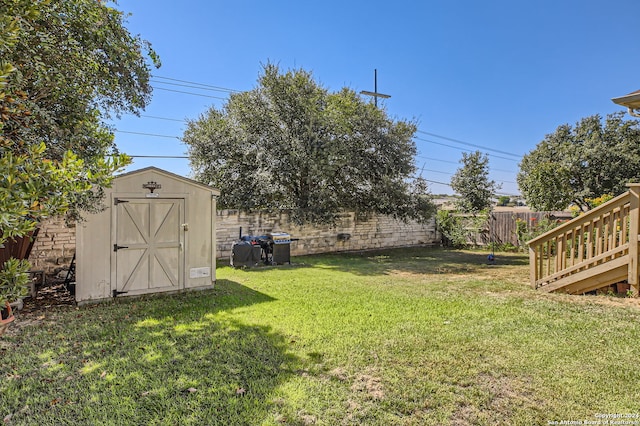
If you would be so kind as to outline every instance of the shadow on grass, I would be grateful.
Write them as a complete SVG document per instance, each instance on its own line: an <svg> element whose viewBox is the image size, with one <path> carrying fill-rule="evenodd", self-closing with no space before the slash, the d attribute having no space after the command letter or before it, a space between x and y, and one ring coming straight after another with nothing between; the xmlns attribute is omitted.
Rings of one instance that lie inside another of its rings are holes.
<svg viewBox="0 0 640 426"><path fill-rule="evenodd" d="M299 256L293 257L291 265L261 266L245 269L249 273L260 273L279 268L284 270L313 267L318 267L330 268L365 276L371 276L402 272L424 274L463 273L470 273L491 267L495 268L524 266L528 265L528 257L520 253L495 253L495 262L488 262L489 251L458 250L429 247L405 247L391 249L334 253L317 255Z"/></svg>
<svg viewBox="0 0 640 426"><path fill-rule="evenodd" d="M221 280L213 291L195 292L168 296L134 299L93 306L65 313L62 322L24 329L12 349L4 352L0 377L14 376L14 380L0 381L0 413L11 414L14 423L53 424L60 418L71 424L259 424L274 414L273 392L296 370L298 361L288 350L289 340L269 327L243 323L233 314L234 309L272 301L271 297L228 280Z"/></svg>

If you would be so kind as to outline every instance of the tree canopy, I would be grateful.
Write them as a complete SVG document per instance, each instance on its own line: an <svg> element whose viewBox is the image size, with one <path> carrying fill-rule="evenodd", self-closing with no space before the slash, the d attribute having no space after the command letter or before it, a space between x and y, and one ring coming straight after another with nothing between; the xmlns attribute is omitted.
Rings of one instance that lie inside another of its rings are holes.
<svg viewBox="0 0 640 426"><path fill-rule="evenodd" d="M640 177L640 130L637 120L623 120L624 113L620 112L608 115L604 120L598 114L581 120L573 126L566 124L559 126L554 133L546 135L536 148L523 157L517 178L518 184L528 204L535 209L544 211L563 210L573 203L585 212L593 203L589 201L605 195L618 195L625 191L627 183L637 181Z"/></svg>
<svg viewBox="0 0 640 426"><path fill-rule="evenodd" d="M314 81L311 73L300 69L283 72L275 64L266 64L259 78L257 87L247 92L232 94L228 102L220 109L214 107L195 120L189 121L183 140L189 147L190 162L197 179L221 188L220 207L248 210L287 211L299 223L332 223L342 210L351 210L361 214L381 213L403 218L427 219L433 212L425 181L410 179L415 170L414 159L416 148L412 139L417 125L408 121L390 119L384 110L362 100L352 89L344 88L337 92L330 92Z"/></svg>
<svg viewBox="0 0 640 426"><path fill-rule="evenodd" d="M136 112L145 106L151 94L149 80L151 61L158 65L155 54L146 42L125 30L122 12L94 0L42 0L38 1L0 0L0 162L0 240L11 236L22 235L34 227L37 219L70 210L76 214L82 209L94 209L101 195L99 188L108 184L113 173L129 160L118 153L110 130L102 120L113 113Z"/></svg>
<svg viewBox="0 0 640 426"><path fill-rule="evenodd" d="M493 198L495 193L499 188L495 181L489 179L489 161L487 156L478 151L471 153L462 153L462 157L460 161L462 165L451 178L451 186L461 197L459 201L459 206L462 211L468 213L478 213L491 207Z"/></svg>

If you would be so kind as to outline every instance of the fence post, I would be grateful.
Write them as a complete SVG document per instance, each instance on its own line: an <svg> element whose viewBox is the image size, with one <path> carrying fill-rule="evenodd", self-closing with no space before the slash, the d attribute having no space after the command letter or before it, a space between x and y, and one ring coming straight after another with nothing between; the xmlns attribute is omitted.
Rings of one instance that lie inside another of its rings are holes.
<svg viewBox="0 0 640 426"><path fill-rule="evenodd" d="M630 196L630 204L629 215L630 219L629 230L629 255L628 278L627 280L631 287L634 297L638 297L640 288L639 281L639 264L638 264L640 224L640 183L632 183L628 184Z"/></svg>

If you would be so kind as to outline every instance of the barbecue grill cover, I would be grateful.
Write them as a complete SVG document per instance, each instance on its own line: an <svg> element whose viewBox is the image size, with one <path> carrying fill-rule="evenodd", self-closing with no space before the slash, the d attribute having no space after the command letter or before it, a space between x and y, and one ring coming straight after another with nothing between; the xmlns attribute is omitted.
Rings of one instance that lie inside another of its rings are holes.
<svg viewBox="0 0 640 426"><path fill-rule="evenodd" d="M246 266L255 266L261 259L261 247L245 241L239 241L241 242L236 242L232 245L231 266L237 267Z"/></svg>

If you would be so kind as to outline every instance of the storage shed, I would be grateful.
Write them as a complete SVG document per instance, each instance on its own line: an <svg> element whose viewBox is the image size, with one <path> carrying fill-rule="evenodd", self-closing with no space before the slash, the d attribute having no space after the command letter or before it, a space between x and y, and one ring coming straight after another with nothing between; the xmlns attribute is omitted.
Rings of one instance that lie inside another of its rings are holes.
<svg viewBox="0 0 640 426"><path fill-rule="evenodd" d="M216 201L219 191L203 184L154 167L149 167L120 175L114 178L111 188L106 189L106 209L97 214L87 215L86 221L78 224L76 231L76 302L82 302L106 299L121 296L185 290L211 288L215 284L216 234Z"/></svg>

